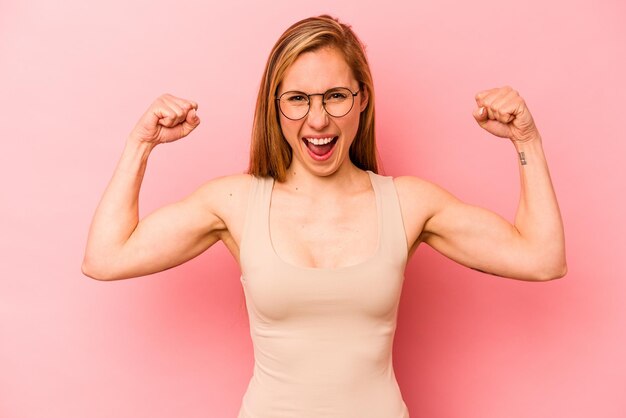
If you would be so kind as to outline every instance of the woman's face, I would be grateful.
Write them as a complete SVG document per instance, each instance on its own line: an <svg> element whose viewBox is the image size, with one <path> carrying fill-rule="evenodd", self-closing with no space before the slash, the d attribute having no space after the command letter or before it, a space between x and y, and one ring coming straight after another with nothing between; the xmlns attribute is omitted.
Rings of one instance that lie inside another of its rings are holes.
<svg viewBox="0 0 626 418"><path fill-rule="evenodd" d="M354 98L354 104L348 113L341 117L330 116L323 108L321 95L311 96L310 101L310 110L304 118L297 120L289 119L279 111L281 129L284 137L291 147L293 154L290 170L303 169L320 176L328 176L342 169L348 169L352 163L349 157L349 150L358 130L360 113L367 105L366 92L360 91ZM343 56L336 48L326 47L315 51L303 53L287 70L278 92L278 96L289 91L296 91L308 94L324 93L336 87L346 87L353 92L359 91L359 86ZM329 138L333 138L329 144L324 144ZM293 100L302 100L302 97L297 97Z"/></svg>

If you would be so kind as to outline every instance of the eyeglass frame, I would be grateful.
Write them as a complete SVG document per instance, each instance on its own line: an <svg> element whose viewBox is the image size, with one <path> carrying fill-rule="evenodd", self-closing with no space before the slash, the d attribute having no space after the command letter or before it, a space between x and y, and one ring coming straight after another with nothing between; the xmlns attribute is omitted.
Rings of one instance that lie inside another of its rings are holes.
<svg viewBox="0 0 626 418"><path fill-rule="evenodd" d="M322 96L322 107L326 113L330 116L334 118L340 118L345 116L351 111L354 106L354 98L360 93L361 89L359 88L356 92L352 92L350 88L341 86L337 86L327 90L323 93L317 93L307 94L301 91L293 90L288 91L284 92L279 96L274 98L278 103L279 112L288 119L294 121L303 119L309 114L311 107L311 96ZM344 114L340 116L335 116L329 113L326 108L326 103L323 97L329 92L337 89L346 89L351 93L352 97L352 103L350 109ZM304 96L307 96L308 104L308 108L306 113L302 117L295 119L289 118L283 111L280 105L280 100L286 93L300 93Z"/></svg>

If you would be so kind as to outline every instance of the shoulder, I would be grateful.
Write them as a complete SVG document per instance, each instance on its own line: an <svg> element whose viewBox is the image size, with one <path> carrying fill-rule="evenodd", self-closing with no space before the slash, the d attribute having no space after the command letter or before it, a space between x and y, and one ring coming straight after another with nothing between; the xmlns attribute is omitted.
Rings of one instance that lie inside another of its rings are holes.
<svg viewBox="0 0 626 418"><path fill-rule="evenodd" d="M235 174L225 176L217 177L207 181L201 185L193 192L185 198L186 203L196 211L202 218L215 224L215 229L225 229L230 230L237 227L244 216L247 204L250 187L254 176L247 174Z"/></svg>
<svg viewBox="0 0 626 418"><path fill-rule="evenodd" d="M215 178L207 181L200 186L190 197L200 204L208 206L220 212L227 211L230 207L239 205L246 200L248 195L253 176L249 174L235 174Z"/></svg>
<svg viewBox="0 0 626 418"><path fill-rule="evenodd" d="M207 193L219 191L226 192L228 191L235 192L248 189L251 183L253 176L249 174L234 174L232 175L220 176L207 181L200 186L196 191L200 193Z"/></svg>
<svg viewBox="0 0 626 418"><path fill-rule="evenodd" d="M434 183L424 179L412 176L401 176L393 178L399 200L411 255L420 243L425 240L425 234L428 230L428 224L435 218L437 214L442 212L444 208L452 206L457 199L445 189Z"/></svg>
<svg viewBox="0 0 626 418"><path fill-rule="evenodd" d="M422 199L427 198L430 200L445 200L454 197L446 190L433 182L414 176L399 176L393 178L394 183L399 195L401 195L407 199L411 199L417 196Z"/></svg>
<svg viewBox="0 0 626 418"><path fill-rule="evenodd" d="M434 183L424 179L413 176L400 176L393 179L401 205L411 212L418 210L427 212L428 217L432 216L439 210L448 205L457 201L456 197L442 187Z"/></svg>
<svg viewBox="0 0 626 418"><path fill-rule="evenodd" d="M252 176L247 174L236 174L218 177L207 181L201 185L193 192L184 199L185 202L203 212L208 214L212 214L222 219L231 211L235 210L247 201L248 192L251 184Z"/></svg>

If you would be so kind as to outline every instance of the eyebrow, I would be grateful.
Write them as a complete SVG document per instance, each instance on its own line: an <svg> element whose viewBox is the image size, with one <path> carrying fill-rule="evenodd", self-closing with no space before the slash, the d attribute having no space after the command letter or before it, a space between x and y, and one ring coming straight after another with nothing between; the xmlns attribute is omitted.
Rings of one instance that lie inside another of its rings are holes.
<svg viewBox="0 0 626 418"><path fill-rule="evenodd" d="M332 90L340 88L348 88L351 92L353 88L348 86L341 85L337 85L332 87L331 87L322 92L314 93L307 93L306 91L298 89L286 89L281 93L277 92L277 96L289 92L295 92L307 94L316 94L325 93ZM359 86L358 88L357 86L357 90L360 90ZM277 90L280 91L280 89Z"/></svg>

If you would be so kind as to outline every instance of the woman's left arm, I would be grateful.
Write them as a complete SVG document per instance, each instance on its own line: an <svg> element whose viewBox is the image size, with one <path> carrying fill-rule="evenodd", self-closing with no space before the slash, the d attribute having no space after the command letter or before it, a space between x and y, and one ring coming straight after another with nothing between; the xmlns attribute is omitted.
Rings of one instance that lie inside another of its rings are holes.
<svg viewBox="0 0 626 418"><path fill-rule="evenodd" d="M473 114L479 125L492 134L501 137L510 139L516 148L521 181L520 200L513 225L495 213L460 201L449 193L435 185L422 181L404 181L404 191L412 189L417 192L411 196L424 195L432 205L416 243L425 242L446 256L473 269L500 276L522 280L541 281L563 277L567 271L563 225L559 209L542 146L542 140L524 100L509 86L480 92L476 96L477 108Z"/></svg>

